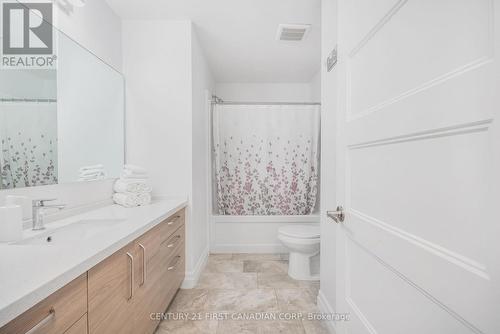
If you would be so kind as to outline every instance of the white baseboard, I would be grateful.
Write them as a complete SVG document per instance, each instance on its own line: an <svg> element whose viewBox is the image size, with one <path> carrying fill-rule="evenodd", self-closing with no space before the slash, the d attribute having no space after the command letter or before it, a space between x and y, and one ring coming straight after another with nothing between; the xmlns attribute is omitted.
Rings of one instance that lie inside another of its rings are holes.
<svg viewBox="0 0 500 334"><path fill-rule="evenodd" d="M331 304L330 304L321 290L320 290L317 297L317 303L320 313L330 314L334 314L335 313L334 309ZM325 321L326 324L330 333L334 334L336 333L335 322L333 321Z"/></svg>
<svg viewBox="0 0 500 334"><path fill-rule="evenodd" d="M181 286L181 289L190 289L194 288L197 284L201 274L203 271L207 263L209 254L209 248L207 245L207 247L203 252L195 266L194 269L185 273L185 278Z"/></svg>
<svg viewBox="0 0 500 334"><path fill-rule="evenodd" d="M218 244L212 246L211 253L255 253L253 254L262 253L287 253L286 249L283 245L279 244Z"/></svg>

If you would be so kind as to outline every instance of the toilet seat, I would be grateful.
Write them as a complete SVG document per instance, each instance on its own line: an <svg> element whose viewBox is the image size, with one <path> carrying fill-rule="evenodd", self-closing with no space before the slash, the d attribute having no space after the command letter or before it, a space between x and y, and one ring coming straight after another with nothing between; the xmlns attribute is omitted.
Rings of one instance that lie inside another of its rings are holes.
<svg viewBox="0 0 500 334"><path fill-rule="evenodd" d="M280 227L278 231L280 235L286 236L291 238L302 239L315 239L320 238L320 227L312 225L288 225L286 226Z"/></svg>

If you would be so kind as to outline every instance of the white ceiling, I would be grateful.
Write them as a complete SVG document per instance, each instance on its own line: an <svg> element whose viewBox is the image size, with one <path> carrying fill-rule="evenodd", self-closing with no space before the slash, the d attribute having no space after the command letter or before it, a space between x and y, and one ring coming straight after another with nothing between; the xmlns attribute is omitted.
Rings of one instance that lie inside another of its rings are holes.
<svg viewBox="0 0 500 334"><path fill-rule="evenodd" d="M124 19L191 19L193 23L213 73L217 82L308 82L320 68L320 0L140 0L106 0L116 13ZM300 23L311 24L312 28L305 41L299 42L281 42L274 39L279 23Z"/></svg>

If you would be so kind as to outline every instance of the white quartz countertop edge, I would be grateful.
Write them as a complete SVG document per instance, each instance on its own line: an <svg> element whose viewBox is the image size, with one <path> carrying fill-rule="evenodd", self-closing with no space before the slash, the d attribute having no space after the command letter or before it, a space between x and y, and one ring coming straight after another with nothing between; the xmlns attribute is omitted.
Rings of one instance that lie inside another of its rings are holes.
<svg viewBox="0 0 500 334"><path fill-rule="evenodd" d="M153 204L158 205L165 204L165 210L157 217L152 220L147 218L142 222L130 228L130 233L118 239L110 238L109 242L104 249L96 250L95 254L84 259L80 262L64 268L56 268L57 274L48 281L42 282L27 293L24 288L16 296L15 300L3 300L2 293L6 287L0 287L0 328L58 290L102 261L142 235L179 210L187 206L187 200L183 199L158 199ZM9 272L0 259L1 275L9 275ZM0 252L8 252L10 245L0 244ZM31 274L29 268L25 271L27 275ZM72 219L76 219L79 215L72 217ZM49 258L47 266L51 265ZM15 252L8 255L15 256ZM136 210L134 208L124 210ZM148 207L141 207L142 210Z"/></svg>

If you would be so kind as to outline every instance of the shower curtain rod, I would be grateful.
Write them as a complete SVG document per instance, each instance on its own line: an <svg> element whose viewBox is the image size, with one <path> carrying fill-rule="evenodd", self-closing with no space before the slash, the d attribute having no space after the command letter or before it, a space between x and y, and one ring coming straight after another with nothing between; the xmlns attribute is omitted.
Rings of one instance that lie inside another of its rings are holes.
<svg viewBox="0 0 500 334"><path fill-rule="evenodd" d="M321 103L317 102L243 102L225 101L221 102L217 101L212 101L213 104L228 105L321 105Z"/></svg>

